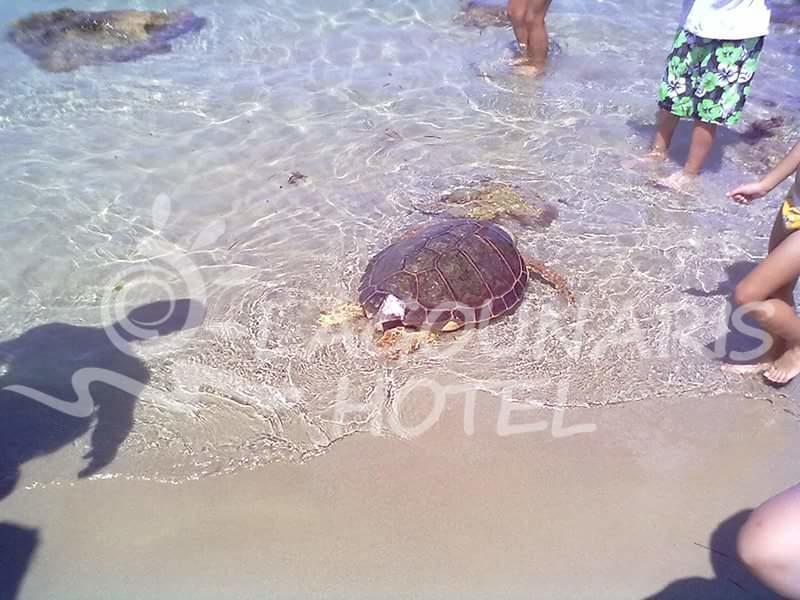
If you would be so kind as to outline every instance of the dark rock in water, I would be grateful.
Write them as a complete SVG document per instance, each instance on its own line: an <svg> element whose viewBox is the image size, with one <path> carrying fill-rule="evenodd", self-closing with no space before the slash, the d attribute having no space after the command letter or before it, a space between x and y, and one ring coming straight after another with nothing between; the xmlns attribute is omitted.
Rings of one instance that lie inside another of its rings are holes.
<svg viewBox="0 0 800 600"><path fill-rule="evenodd" d="M298 182L307 178L307 176L301 172L297 171L293 171L290 175L288 179L288 183L295 186Z"/></svg>
<svg viewBox="0 0 800 600"><path fill-rule="evenodd" d="M754 121L741 135L743 139L750 143L754 143L767 137L773 137L776 135L775 131L784 126L784 120L782 116L778 116L767 119L762 119Z"/></svg>
<svg viewBox="0 0 800 600"><path fill-rule="evenodd" d="M460 12L454 19L456 22L469 27L475 27L482 29L493 26L507 27L511 25L510 19L507 12L505 3L501 4L492 4L484 1L476 0L471 0L467 2L462 2L462 8Z"/></svg>
<svg viewBox="0 0 800 600"><path fill-rule="evenodd" d="M53 11L35 13L12 24L7 36L10 41L35 61L40 68L52 72L62 72L71 71L85 65L132 61L151 54L167 53L173 50L169 42L176 37L203 29L206 24L206 20L185 9L173 11L152 11L118 10L95 12L76 11L71 9L61 9Z"/></svg>

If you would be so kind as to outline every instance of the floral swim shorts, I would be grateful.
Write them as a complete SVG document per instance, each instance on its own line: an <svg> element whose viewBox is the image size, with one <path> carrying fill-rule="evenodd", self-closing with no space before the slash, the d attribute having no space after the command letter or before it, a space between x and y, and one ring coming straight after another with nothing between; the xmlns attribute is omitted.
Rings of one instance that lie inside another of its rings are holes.
<svg viewBox="0 0 800 600"><path fill-rule="evenodd" d="M667 59L667 65L659 90L659 107L679 117L691 118L709 123L728 125L734 125L739 121L746 99L750 92L751 82L756 71L764 41L764 36L740 40L719 40L700 37L681 28L674 41L673 48Z"/></svg>

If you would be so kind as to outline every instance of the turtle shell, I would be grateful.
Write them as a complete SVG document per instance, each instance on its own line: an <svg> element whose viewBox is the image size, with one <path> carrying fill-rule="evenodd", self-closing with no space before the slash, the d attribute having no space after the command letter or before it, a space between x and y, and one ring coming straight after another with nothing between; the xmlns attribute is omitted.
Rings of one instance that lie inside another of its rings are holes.
<svg viewBox="0 0 800 600"><path fill-rule="evenodd" d="M511 236L502 228L491 223L462 219L454 219L425 229L396 241L371 259L362 278L359 290L359 302L370 319L378 313L387 297L394 296L405 305L404 315L394 324L437 331L454 329L466 325L480 325L514 311L522 301L528 278L526 266Z"/></svg>

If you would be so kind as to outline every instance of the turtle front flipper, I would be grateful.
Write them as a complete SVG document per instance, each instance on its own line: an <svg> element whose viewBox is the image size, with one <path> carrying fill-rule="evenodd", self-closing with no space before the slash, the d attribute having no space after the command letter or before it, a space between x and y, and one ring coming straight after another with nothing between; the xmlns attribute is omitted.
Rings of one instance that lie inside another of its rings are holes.
<svg viewBox="0 0 800 600"><path fill-rule="evenodd" d="M366 316L363 308L357 304L343 304L332 309L322 311L318 319L318 323L324 327L333 327L349 323Z"/></svg>
<svg viewBox="0 0 800 600"><path fill-rule="evenodd" d="M570 304L575 304L575 297L565 277L556 271L547 266L543 262L529 257L525 257L526 266L530 274L538 277L556 289L562 297Z"/></svg>

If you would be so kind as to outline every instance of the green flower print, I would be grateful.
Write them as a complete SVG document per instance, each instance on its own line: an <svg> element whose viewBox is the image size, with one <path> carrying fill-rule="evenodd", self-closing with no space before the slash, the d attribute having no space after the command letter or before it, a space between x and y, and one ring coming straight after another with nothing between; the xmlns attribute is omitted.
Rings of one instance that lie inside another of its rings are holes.
<svg viewBox="0 0 800 600"><path fill-rule="evenodd" d="M682 117L687 117L692 116L693 112L693 100L689 97L680 98L672 104L672 108L671 112L677 116Z"/></svg>
<svg viewBox="0 0 800 600"><path fill-rule="evenodd" d="M731 86L724 91L720 100L725 113L729 113L734 110L739 100L738 86Z"/></svg>
<svg viewBox="0 0 800 600"><path fill-rule="evenodd" d="M684 60L677 56L673 56L670 61L668 66L670 74L673 74L677 76L681 76L685 74L688 70L688 66Z"/></svg>
<svg viewBox="0 0 800 600"><path fill-rule="evenodd" d="M668 97L674 100L684 95L687 91L686 78L677 76L669 72L666 83Z"/></svg>
<svg viewBox="0 0 800 600"><path fill-rule="evenodd" d="M740 83L748 82L752 79L758 65L758 57L754 57L756 58L751 58L745 61L740 70L738 81Z"/></svg>
<svg viewBox="0 0 800 600"><path fill-rule="evenodd" d="M666 82L662 81L659 87L659 94L658 92L659 101L664 101L669 97L669 93L670 89Z"/></svg>
<svg viewBox="0 0 800 600"><path fill-rule="evenodd" d="M698 106L698 115L702 120L712 122L718 120L722 115L722 110L721 106L712 100L708 99L704 99Z"/></svg>
<svg viewBox="0 0 800 600"><path fill-rule="evenodd" d="M751 82L759 66L759 58L764 41L764 36L743 40L717 40L697 36L685 30L676 33L658 89L658 105L681 119L694 119L722 125L732 125L740 121L745 103L751 92Z"/></svg>
<svg viewBox="0 0 800 600"><path fill-rule="evenodd" d="M717 73L722 81L730 84L737 82L740 74L739 67L735 64L720 64L717 69Z"/></svg>
<svg viewBox="0 0 800 600"><path fill-rule="evenodd" d="M696 46L689 51L689 60L692 65L701 65L709 59L710 55L710 50L706 47L700 46Z"/></svg>
<svg viewBox="0 0 800 600"><path fill-rule="evenodd" d="M730 125L734 125L740 121L742 115L742 111L740 110L741 111L737 111L730 115L726 121L726 124Z"/></svg>
<svg viewBox="0 0 800 600"><path fill-rule="evenodd" d="M705 73L699 83L699 87L696 93L698 96L702 96L715 90L721 83L719 77L716 73Z"/></svg>
<svg viewBox="0 0 800 600"><path fill-rule="evenodd" d="M681 30L676 37L673 45L673 49L677 49L686 44L687 38L685 30Z"/></svg>
<svg viewBox="0 0 800 600"><path fill-rule="evenodd" d="M716 55L717 61L721 64L733 64L740 60L744 54L743 48L732 45L728 45L726 44L716 50Z"/></svg>

